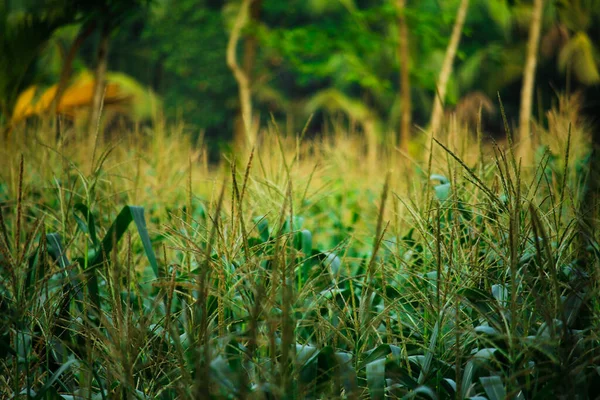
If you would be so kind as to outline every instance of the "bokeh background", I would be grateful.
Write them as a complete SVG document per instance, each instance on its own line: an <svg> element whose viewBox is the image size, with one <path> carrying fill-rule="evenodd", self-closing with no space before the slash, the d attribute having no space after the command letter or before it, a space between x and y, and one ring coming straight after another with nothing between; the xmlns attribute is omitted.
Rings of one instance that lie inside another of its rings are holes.
<svg viewBox="0 0 600 400"><path fill-rule="evenodd" d="M406 129L411 138L429 123L440 71L461 0L184 0L1 0L0 13L0 124L6 130L23 120L58 113L71 120L86 118L93 101L94 77L102 64L106 71L103 114L105 123L150 123L159 116L170 123L182 124L194 138L203 136L214 155L225 149L243 129L238 85L227 60L228 45L235 49L237 65L247 78L253 116L261 127L275 120L283 132L299 132L312 114L309 133L323 132L334 120L362 125L372 123L378 135L400 142L403 107L408 107L410 118ZM473 124L482 105L484 132L499 137L505 134L497 102L500 95L510 123L518 122L524 66L534 3L526 0L474 0L470 2L444 100L446 113L454 112L464 121ZM553 0L544 2L532 108L533 120L546 125L546 111L558 102L557 93L581 93L582 113L594 122L600 103L599 75L600 1L589 0ZM242 27L234 26L244 6L247 13ZM402 68L406 68L407 76L402 86ZM409 95L402 96L403 85ZM231 44L234 30L237 39Z"/></svg>

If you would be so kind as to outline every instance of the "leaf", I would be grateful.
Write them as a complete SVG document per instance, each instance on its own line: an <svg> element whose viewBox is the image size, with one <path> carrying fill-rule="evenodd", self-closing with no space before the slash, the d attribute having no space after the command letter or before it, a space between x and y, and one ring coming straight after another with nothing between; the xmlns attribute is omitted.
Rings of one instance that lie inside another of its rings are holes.
<svg viewBox="0 0 600 400"><path fill-rule="evenodd" d="M362 361L359 368L363 368L369 363L377 360L386 358L390 354L392 354L394 360L398 360L401 356L401 350L398 346L387 344L382 344L373 349L366 352L366 357Z"/></svg>
<svg viewBox="0 0 600 400"><path fill-rule="evenodd" d="M466 288L458 291L459 295L463 296L465 300L469 305L480 313L483 318L487 321L489 325L500 331L504 328L500 317L500 311L493 305L497 303L492 295L489 294L477 289Z"/></svg>
<svg viewBox="0 0 600 400"><path fill-rule="evenodd" d="M457 73L457 79L462 91L470 90L474 85L478 83L477 81L481 73L481 67L484 61L487 57L488 48L484 48L477 51L464 61Z"/></svg>
<svg viewBox="0 0 600 400"><path fill-rule="evenodd" d="M79 227L82 232L89 235L90 240L93 246L97 246L99 243L97 238L95 224L93 215L89 209L85 204L81 203L74 204L74 216ZM77 212L81 213L84 219L82 220L77 214Z"/></svg>
<svg viewBox="0 0 600 400"><path fill-rule="evenodd" d="M433 329L431 334L429 346L426 353L422 368L419 375L418 383L422 385L425 381L429 374L433 357L437 343L437 340L439 332L439 321L437 321Z"/></svg>
<svg viewBox="0 0 600 400"><path fill-rule="evenodd" d="M588 35L584 32L579 32L571 39L567 43L560 52L558 62L560 71L564 73L569 65L572 69L574 74L579 81L586 85L594 85L600 83L600 74L597 63L594 58L594 50L593 45Z"/></svg>
<svg viewBox="0 0 600 400"><path fill-rule="evenodd" d="M573 292L568 295L564 301L563 305L564 309L564 313L568 326L571 327L576 321L578 317L584 303L584 297L581 293Z"/></svg>
<svg viewBox="0 0 600 400"><path fill-rule="evenodd" d="M314 394L314 384L317 380L318 364L319 349L313 346L307 345L300 345L296 344L296 362L299 368L300 373L299 374L300 381L299 383L306 386Z"/></svg>
<svg viewBox="0 0 600 400"><path fill-rule="evenodd" d="M441 386L445 389L448 394L453 396L456 392L457 387L455 381L449 378L445 378L440 382Z"/></svg>
<svg viewBox="0 0 600 400"><path fill-rule="evenodd" d="M299 365L303 366L312 361L313 358L318 354L318 350L316 347L309 345L302 345L296 344L296 361Z"/></svg>
<svg viewBox="0 0 600 400"><path fill-rule="evenodd" d="M408 395L404 396L403 399L410 399L414 398L418 396L423 396L428 397L428 398L433 400L437 400L437 397L434 391L430 388L426 386L420 386L415 389L411 391Z"/></svg>
<svg viewBox="0 0 600 400"><path fill-rule="evenodd" d="M473 378L476 367L474 360L469 360L464 369L463 373L461 389L461 398L466 398L473 384Z"/></svg>
<svg viewBox="0 0 600 400"><path fill-rule="evenodd" d="M48 252L53 259L58 265L62 269L66 269L70 262L66 256L66 252L62 246L61 236L57 233L49 233L46 237L48 248Z"/></svg>
<svg viewBox="0 0 600 400"><path fill-rule="evenodd" d="M451 187L450 183L445 183L447 184L443 184L435 186L434 189L436 196L440 202L444 202L445 201L450 197Z"/></svg>
<svg viewBox="0 0 600 400"><path fill-rule="evenodd" d="M367 383L371 399L377 400L378 399L384 399L385 387L386 387L385 372L386 359L384 358L368 363L366 366L366 371Z"/></svg>
<svg viewBox="0 0 600 400"><path fill-rule="evenodd" d="M357 389L356 384L356 372L353 365L352 360L352 354L344 352L335 352L334 356L337 362L339 369L339 375L342 379L342 382L346 396L356 392Z"/></svg>
<svg viewBox="0 0 600 400"><path fill-rule="evenodd" d="M210 361L210 370L212 377L211 382L214 384L219 384L220 388L224 389L229 393L237 393L235 374L233 373L227 360L221 355L220 355Z"/></svg>
<svg viewBox="0 0 600 400"><path fill-rule="evenodd" d="M312 235L310 231L304 229L295 233L295 242L294 242L296 250L301 250L305 256L310 256L312 249Z"/></svg>
<svg viewBox="0 0 600 400"><path fill-rule="evenodd" d="M265 215L261 217L255 217L253 220L257 227L260 239L261 239L263 244L269 241L270 236L268 222Z"/></svg>
<svg viewBox="0 0 600 400"><path fill-rule="evenodd" d="M41 262L42 252L42 246L38 245L35 250L33 254L28 257L28 271L26 275L26 280L24 288L26 290L31 290L39 278L45 276L45 265Z"/></svg>
<svg viewBox="0 0 600 400"><path fill-rule="evenodd" d="M68 268L71 264L66 255L66 251L62 245L61 236L57 233L50 233L46 235L47 249L50 256L58 265L63 272L66 278L68 278L71 288L75 293L78 300L83 300L83 295L82 291L77 289L80 283L80 281L75 272L69 270Z"/></svg>
<svg viewBox="0 0 600 400"><path fill-rule="evenodd" d="M110 254L113 248L123 236L127 230L129 224L134 221L142 242L146 255L154 273L155 277L160 278L162 275L162 271L160 271L155 254L152 247L148 232L144 215L144 211L143 207L133 206L125 206L117 216L101 243L101 248L91 262L89 267L93 268L101 264L105 261L106 255Z"/></svg>
<svg viewBox="0 0 600 400"><path fill-rule="evenodd" d="M160 270L158 264L149 236L144 215L144 208L136 206L125 206L117 216L101 242L92 259L88 263L86 258L78 259L79 264L86 269L86 272L90 275L87 283L89 296L92 304L98 309L100 309L100 298L98 276L96 269L105 263L108 256L126 232L131 222L135 223L147 257L155 277L158 278L162 277L162 270Z"/></svg>
<svg viewBox="0 0 600 400"><path fill-rule="evenodd" d="M473 360L479 363L484 362L491 359L495 357L495 354L497 350L496 348L484 348L478 351L477 351L473 357Z"/></svg>
<svg viewBox="0 0 600 400"><path fill-rule="evenodd" d="M430 176L430 180L436 180L440 182L440 184L444 184L449 183L449 179L442 175L437 174L433 174Z"/></svg>
<svg viewBox="0 0 600 400"><path fill-rule="evenodd" d="M404 366L400 365L400 359L395 359L393 360L388 360L386 367L386 375L390 376L394 381L399 381L403 387L413 390L420 386L419 385L418 382L411 376L409 372Z"/></svg>
<svg viewBox="0 0 600 400"><path fill-rule="evenodd" d="M333 376L338 373L337 369L339 366L337 360L335 356L335 352L332 346L326 345L319 351L318 358L318 368L317 385L323 387L322 385L326 383L330 382Z"/></svg>
<svg viewBox="0 0 600 400"><path fill-rule="evenodd" d="M240 374L244 373L243 368L243 355L245 354L246 348L233 338L229 342L225 349L226 351L226 357L228 361L231 371L235 376L234 380L238 383Z"/></svg>
<svg viewBox="0 0 600 400"><path fill-rule="evenodd" d="M506 392L501 379L499 376L493 376L489 377L480 377L480 381L487 395L489 400L502 400L506 399Z"/></svg>
<svg viewBox="0 0 600 400"><path fill-rule="evenodd" d="M468 396L469 392L473 386L473 378L478 367L483 364L494 358L496 350L495 348L485 348L480 350L474 355L472 359L468 361L464 370L463 375L461 389L461 398L465 398Z"/></svg>
<svg viewBox="0 0 600 400"><path fill-rule="evenodd" d="M509 296L508 290L505 285L499 284L493 284L491 290L492 288L492 294L501 307L505 308L508 304Z"/></svg>
<svg viewBox="0 0 600 400"><path fill-rule="evenodd" d="M489 0L481 3L487 6L488 14L489 16L503 32L507 36L510 32L511 25L512 23L510 6L506 0Z"/></svg>
<svg viewBox="0 0 600 400"><path fill-rule="evenodd" d="M45 394L58 379L70 366L78 361L75 359L71 359L62 365L46 382L42 388L36 394L33 400L37 400L41 399Z"/></svg>
<svg viewBox="0 0 600 400"><path fill-rule="evenodd" d="M495 336L499 335L499 332L495 329L493 327L484 325L480 325L480 326L475 327L474 331L477 333L483 334L491 336Z"/></svg>
<svg viewBox="0 0 600 400"><path fill-rule="evenodd" d="M352 393L356 391L356 374L352 362L352 354L344 352L335 352L331 346L326 346L320 349L310 345L302 345L296 344L296 363L300 371L300 383L308 387L314 397L317 393L315 389L322 383L331 378L332 372L337 378L341 378L344 389L347 394Z"/></svg>
<svg viewBox="0 0 600 400"><path fill-rule="evenodd" d="M324 252L325 258L323 261L323 266L327 267L334 280L337 280L339 276L341 264L341 260L335 253L331 252Z"/></svg>
<svg viewBox="0 0 600 400"><path fill-rule="evenodd" d="M301 250L303 254L304 258L300 271L302 282L305 282L308 278L309 273L312 266L312 235L310 231L304 229L295 233L295 245L296 249Z"/></svg>
<svg viewBox="0 0 600 400"><path fill-rule="evenodd" d="M324 109L331 112L343 112L348 115L351 115L355 120L359 121L365 130L367 135L371 134L380 135L380 124L381 122L376 112L365 103L349 96L337 89L333 88L328 88L320 91L313 95L306 104L306 112L311 113ZM371 132L367 132L369 127L373 128Z"/></svg>

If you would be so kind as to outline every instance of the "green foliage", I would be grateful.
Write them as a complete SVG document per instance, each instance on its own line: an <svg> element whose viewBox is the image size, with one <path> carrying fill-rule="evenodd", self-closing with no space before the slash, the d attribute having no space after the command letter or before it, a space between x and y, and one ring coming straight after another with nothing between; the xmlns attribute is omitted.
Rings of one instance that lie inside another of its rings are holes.
<svg viewBox="0 0 600 400"><path fill-rule="evenodd" d="M148 4L147 0L123 1L115 0L81 1L61 0L46 0L20 4L16 7L8 6L11 2L4 1L0 2L0 49L3 55L0 67L0 121L7 122L19 93L35 83L56 83L64 67L65 54L71 43L65 46L60 42L72 42L79 27L92 27L103 24L114 28L125 23L143 7Z"/></svg>
<svg viewBox="0 0 600 400"><path fill-rule="evenodd" d="M240 1L215 2L210 0L119 1L76 2L61 0L56 2L46 2L34 13L27 4L3 15L11 15L11 26L23 15L27 15L32 35L15 25L11 30L14 38L5 42L3 53L19 64L19 68L2 67L6 75L0 84L3 95L2 115L10 111L16 95L31 83L55 82L61 70L62 56L74 38L69 39L63 30L52 33L67 22L76 22L82 27L108 20L113 30L109 69L124 72L156 91L164 100L165 114L169 119L185 123L196 133L203 132L213 143L230 139L239 105L236 83L225 62L225 53L232 16ZM306 107L315 97L334 89L350 101L362 103L379 122L382 133L396 131L400 118L398 35L397 24L399 14L395 0L332 1L260 0L256 19L250 22L243 32L239 46L239 58L242 64L250 35L258 40L251 83L255 112L265 119L272 113L279 120L288 117L288 128L297 131L310 113L317 111L314 124L324 124L323 117L332 112L357 117L347 108L329 109ZM451 108L472 92L479 92L494 100L499 93L507 100L506 109L515 110L519 104L511 101L519 96L531 7L530 2L472 1L456 63L456 75L450 78L446 103ZM599 79L595 23L600 17L596 0L570 2L546 2L542 35L553 55L541 58L539 72L540 110L551 103L553 92L545 82L551 80L553 89L566 87L569 73L582 85L595 85ZM410 60L406 61L410 70L413 119L418 126L428 122L442 58L451 32L458 1L408 1L404 13L409 31ZM93 36L84 45L78 65L94 66L95 40ZM557 26L569 37L551 37Z"/></svg>
<svg viewBox="0 0 600 400"><path fill-rule="evenodd" d="M477 165L466 161L439 141L443 154L426 173L403 170L392 179L410 182L402 192L386 185L381 198L374 178L393 165L375 159L373 175L360 175L366 167L359 156L338 166L345 144L361 151L365 144L345 138L327 151L313 143L302 154L300 139L284 145L285 137L276 136L283 160L272 166L276 146L258 149L243 175L232 167L220 195L212 186L207 197L196 196L191 181L199 163L196 149L176 150L185 136L124 136L118 165L137 160L136 171L127 169L121 185L116 167L98 167L87 152L76 156L92 159L90 176L69 159L70 138L50 151L41 131L35 133L43 147L22 140L16 151L27 152L33 173L53 178L26 181L22 160L18 172L3 159L0 187L0 393L36 399L73 398L282 398L296 394L298 398L544 399L553 397L598 398L599 244L586 224L599 216L583 213L593 186L583 182L591 163L585 140L570 154L570 130L565 154L540 152L536 168L521 165L512 152L493 146L494 158L480 153ZM224 61L230 17L238 2L163 0L144 10L145 3L120 1L77 2L73 20L52 3L37 13L26 7L10 10L0 1L0 64L1 113L5 116L22 86L60 74L58 49L74 39L66 22L90 23L97 17L113 24L118 65L158 89L165 101L165 111L216 137L230 132L237 107L236 84ZM243 34L255 34L259 44L252 88L259 111L305 114L323 110L348 114L378 134L395 128L398 102L397 9L392 1L264 0L259 18ZM497 0L473 3L446 104L455 105L466 92L481 90L491 95L511 87L521 77L530 3ZM458 1L409 1L405 14L411 35L410 73L419 116L427 116ZM582 84L595 84L599 79L593 34L593 0L549 3L544 28L564 24L567 34L561 48L541 64L565 72L570 69ZM311 158L326 171L316 195L307 196L312 178L298 183L292 175L296 164ZM145 207L123 206L142 191ZM130 38L138 44L131 53L121 48ZM49 171L37 171L46 160L54 160ZM207 173L200 180L214 182L214 174ZM184 178L190 187L177 187ZM138 235L130 235L132 222Z"/></svg>
<svg viewBox="0 0 600 400"><path fill-rule="evenodd" d="M208 134L215 139L232 131L232 116L236 107L236 89L235 82L225 62L225 52L227 41L227 33L221 17L221 9L212 7L206 2L184 0L173 3L167 1L157 6L143 34L150 60L155 63L159 94L163 97L168 115L183 117L183 121L192 125L197 129L206 129Z"/></svg>
<svg viewBox="0 0 600 400"><path fill-rule="evenodd" d="M2 189L0 221L0 391L39 399L89 395L93 397L196 398L202 386L215 398L284 396L296 393L299 398L423 398L540 399L557 396L597 397L598 283L593 269L599 258L597 237L582 235L577 207L581 200L585 160L545 152L534 169L520 169L511 153L495 147L496 156L473 167L442 145L447 163L435 165L429 178L422 173L400 174L393 178L412 181L409 194L386 186L381 197L375 183L355 180L360 164L335 172L327 159L328 193L319 198L306 195L304 185L292 177L295 142L291 142L274 176L268 174L270 148L251 158L246 171L228 170L231 179L220 196L214 191L211 201L196 197L190 187L179 189L181 202L166 203L167 190L154 190L146 197L148 220L142 207L119 207L125 187L107 165L86 176L76 164L57 157L56 191L46 191L47 181L26 179L24 162L17 168L15 189ZM139 152L160 170L161 155L153 153L155 146L168 147L180 139L161 137L132 148L122 146L122 161ZM44 159L55 152L44 147L31 151ZM142 179L129 170L126 182ZM130 224L135 223L138 234L130 235Z"/></svg>
<svg viewBox="0 0 600 400"><path fill-rule="evenodd" d="M61 26L71 21L71 16L68 14L69 10L44 9L35 11L22 9L16 10L8 8L7 3L3 0L0 4L0 51L2 55L0 59L0 121L7 120L11 114L12 108L21 90L30 85L37 78L34 69L36 58L41 50L47 43L53 32Z"/></svg>

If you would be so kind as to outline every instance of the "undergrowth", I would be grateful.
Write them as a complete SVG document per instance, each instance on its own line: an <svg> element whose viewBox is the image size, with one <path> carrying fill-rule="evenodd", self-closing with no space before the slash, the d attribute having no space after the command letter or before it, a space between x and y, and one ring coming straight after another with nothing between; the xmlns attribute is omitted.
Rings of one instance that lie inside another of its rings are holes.
<svg viewBox="0 0 600 400"><path fill-rule="evenodd" d="M509 138L508 145L485 144L463 131L449 133L465 141L460 147L447 138L432 142L436 154L429 164L417 162L391 148L382 149L376 165L365 164L362 139L339 128L334 135L312 140L281 136L274 127L265 131L255 150L225 158L219 166L209 166L202 144L193 144L180 132L131 133L116 144L64 135L59 143L43 129L11 138L3 150L0 195L0 397L37 399L358 398L500 399L597 398L600 394L598 271L597 207L590 203L585 131L564 121L570 113L554 111L551 130L567 127L562 139L544 147L544 135L534 166L521 165Z"/></svg>

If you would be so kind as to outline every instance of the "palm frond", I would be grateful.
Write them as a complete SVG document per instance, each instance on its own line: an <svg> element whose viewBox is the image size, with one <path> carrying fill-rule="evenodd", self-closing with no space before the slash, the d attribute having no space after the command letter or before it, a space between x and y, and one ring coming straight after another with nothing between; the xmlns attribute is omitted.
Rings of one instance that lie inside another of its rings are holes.
<svg viewBox="0 0 600 400"><path fill-rule="evenodd" d="M563 47L559 55L559 68L561 72L565 72L570 67L577 80L586 85L594 85L600 83L600 73L594 55L594 48L590 38L585 32L580 31Z"/></svg>

